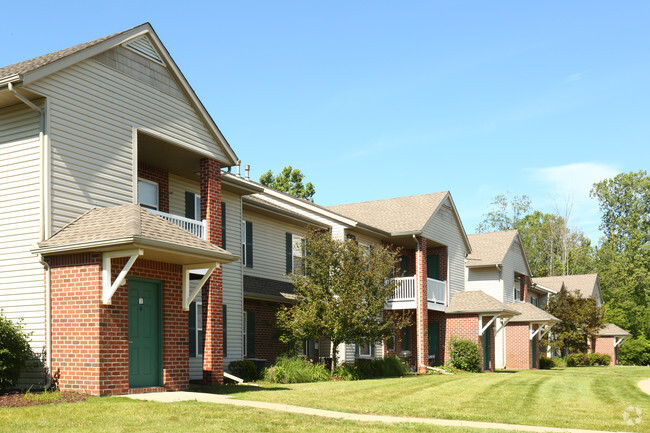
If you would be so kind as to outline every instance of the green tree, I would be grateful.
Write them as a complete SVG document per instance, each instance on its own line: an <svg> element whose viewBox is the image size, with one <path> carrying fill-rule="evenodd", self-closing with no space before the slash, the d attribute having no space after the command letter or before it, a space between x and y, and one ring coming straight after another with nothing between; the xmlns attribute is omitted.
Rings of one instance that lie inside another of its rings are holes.
<svg viewBox="0 0 650 433"><path fill-rule="evenodd" d="M571 293L563 287L555 296L551 297L545 308L549 313L560 319L561 323L555 325L552 330L552 337L549 342L552 348L560 351L565 354L569 351L587 353L589 346L589 342L595 338L598 332L603 326L603 320L601 310L593 297L583 298L579 292Z"/></svg>
<svg viewBox="0 0 650 433"><path fill-rule="evenodd" d="M607 319L632 333L635 337L644 336L650 339L650 178L645 170L620 174L611 179L607 179L595 184L590 194L598 199L602 217L600 228L604 234L596 254L598 272L606 308Z"/></svg>
<svg viewBox="0 0 650 433"><path fill-rule="evenodd" d="M261 184L287 193L296 197L312 201L315 193L315 188L311 182L303 183L304 176L299 169L293 169L292 166L286 166L278 175L274 176L271 170L268 171L261 176L259 180Z"/></svg>
<svg viewBox="0 0 650 433"><path fill-rule="evenodd" d="M503 231L517 229L521 218L531 211L531 202L528 196L524 195L518 196L514 196L511 200L507 194L499 194L493 200L491 204L492 210L484 215L484 220L478 226L476 230L479 233L495 231Z"/></svg>
<svg viewBox="0 0 650 433"><path fill-rule="evenodd" d="M305 245L306 251L301 272L295 272L290 275L297 299L295 305L283 308L277 313L279 327L283 332L281 340L285 342L294 342L312 338L327 337L335 349L342 343L370 344L394 335L396 329L409 325L408 315L396 315L384 319L383 313L386 300L394 294L394 284L388 282L396 263L396 253L383 246L368 248L351 240L333 240L330 233L314 231L307 235ZM332 373L337 361L337 350L333 350Z"/></svg>

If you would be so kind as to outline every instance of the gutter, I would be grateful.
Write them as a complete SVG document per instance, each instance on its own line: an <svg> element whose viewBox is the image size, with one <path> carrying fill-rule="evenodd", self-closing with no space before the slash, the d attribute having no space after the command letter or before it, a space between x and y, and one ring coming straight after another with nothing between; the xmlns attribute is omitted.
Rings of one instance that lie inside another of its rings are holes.
<svg viewBox="0 0 650 433"><path fill-rule="evenodd" d="M52 291L51 268L49 264L44 260L42 255L38 254L39 263L44 267L45 271L46 299L45 305L46 309L46 367L47 371L46 376L46 383L45 388L47 389L51 387L52 383L52 370L53 366L52 353L52 297L51 295Z"/></svg>

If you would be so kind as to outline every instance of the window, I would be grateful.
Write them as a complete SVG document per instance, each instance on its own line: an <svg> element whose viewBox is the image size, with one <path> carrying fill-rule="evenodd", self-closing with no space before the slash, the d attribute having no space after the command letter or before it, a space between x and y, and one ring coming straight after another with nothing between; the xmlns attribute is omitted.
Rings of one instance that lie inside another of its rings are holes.
<svg viewBox="0 0 650 433"><path fill-rule="evenodd" d="M538 306L538 298L536 297L532 297L532 295L529 299L529 302L533 305L537 307Z"/></svg>
<svg viewBox="0 0 650 433"><path fill-rule="evenodd" d="M386 339L385 346L386 346L386 350L391 351L395 351L395 336L393 335Z"/></svg>
<svg viewBox="0 0 650 433"><path fill-rule="evenodd" d="M309 340L304 340L302 346L302 356L309 357L309 358L314 357L315 343L314 339L307 339Z"/></svg>
<svg viewBox="0 0 650 433"><path fill-rule="evenodd" d="M196 299L197 299L190 304L189 319L189 334L190 356L191 357L203 356L204 345L202 323L202 318L203 314L202 309L202 302L200 299L201 295L199 294Z"/></svg>
<svg viewBox="0 0 650 433"><path fill-rule="evenodd" d="M191 219L201 221L201 204L200 195L195 194L191 192L185 191L185 217Z"/></svg>
<svg viewBox="0 0 650 433"><path fill-rule="evenodd" d="M409 275L409 257L405 255L402 256L401 255L399 259L400 263L401 273L400 277L405 277Z"/></svg>
<svg viewBox="0 0 650 433"><path fill-rule="evenodd" d="M138 179L138 203L143 207L151 209L158 210L159 208L158 187L158 183L151 181L142 179Z"/></svg>
<svg viewBox="0 0 650 433"><path fill-rule="evenodd" d="M252 222L248 221L242 221L242 261L245 267L253 268L253 233Z"/></svg>
<svg viewBox="0 0 650 433"><path fill-rule="evenodd" d="M290 233L286 233L285 251L286 255L286 273L288 274L292 272L299 274L304 274L303 260L306 256L306 248L305 250L306 241L304 237Z"/></svg>
<svg viewBox="0 0 650 433"><path fill-rule="evenodd" d="M374 344L372 341L371 343L367 343L359 344L355 345L355 357L374 357L375 353L375 349Z"/></svg>
<svg viewBox="0 0 650 433"><path fill-rule="evenodd" d="M366 343L359 346L359 355L362 356L370 356L370 345L367 343Z"/></svg>
<svg viewBox="0 0 650 433"><path fill-rule="evenodd" d="M519 276L515 276L513 289L514 291L514 300L517 301L521 301L522 299L521 286L521 279Z"/></svg>

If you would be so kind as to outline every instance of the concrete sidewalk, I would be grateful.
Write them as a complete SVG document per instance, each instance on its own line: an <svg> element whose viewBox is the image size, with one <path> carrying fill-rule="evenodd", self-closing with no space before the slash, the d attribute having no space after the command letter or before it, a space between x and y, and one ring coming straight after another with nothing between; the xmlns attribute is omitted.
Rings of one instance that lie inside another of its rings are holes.
<svg viewBox="0 0 650 433"><path fill-rule="evenodd" d="M642 380L638 382L638 385L641 390L647 394L650 395L650 378L644 380Z"/></svg>
<svg viewBox="0 0 650 433"><path fill-rule="evenodd" d="M524 432L537 432L542 433L546 432L569 433L604 433L600 430L594 430L533 426L499 423L412 417L403 417L380 415L371 415L357 414L274 403L233 399L230 396L195 392L159 392L155 393L132 394L125 396L133 399L163 402L193 401L249 407L284 412L319 416L327 418L340 419L354 421L391 423L416 423L450 427L460 427L486 429L493 429Z"/></svg>

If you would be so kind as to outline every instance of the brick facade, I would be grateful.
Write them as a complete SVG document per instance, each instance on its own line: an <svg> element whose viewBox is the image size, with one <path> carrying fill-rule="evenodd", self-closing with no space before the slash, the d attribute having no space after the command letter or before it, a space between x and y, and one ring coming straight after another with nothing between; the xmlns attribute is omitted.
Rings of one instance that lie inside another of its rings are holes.
<svg viewBox="0 0 650 433"><path fill-rule="evenodd" d="M279 341L280 333L276 325L277 321L276 314L278 310L283 304L267 301L244 299L244 312L255 312L255 354L247 357L261 359L265 359L268 365L274 363L279 354L288 351L288 345Z"/></svg>
<svg viewBox="0 0 650 433"><path fill-rule="evenodd" d="M453 338L472 341L478 345L479 351L481 358L481 368L483 369L484 354L483 347L483 336L479 334L479 322L478 315L468 315L451 314L445 315L446 319L445 334L445 340L447 344L444 346L445 354L445 363L450 357L449 352L450 348L449 344ZM490 355L489 370L494 372L496 358L494 332L494 324L483 332L490 332ZM488 323L491 317L483 317L483 327Z"/></svg>
<svg viewBox="0 0 650 433"><path fill-rule="evenodd" d="M47 258L52 268L52 297L53 371L60 373L59 384L61 390L85 392L95 395L109 395L129 393L128 300L128 278L134 277L162 281L163 287L162 311L163 345L163 389L168 390L187 390L189 382L188 349L188 313L182 310L181 266L172 264L138 259L130 270L126 285L119 287L113 296L111 305L102 305L101 253L86 253ZM112 273L114 279L127 261L126 257L112 260Z"/></svg>
<svg viewBox="0 0 650 433"><path fill-rule="evenodd" d="M427 239L423 237L418 237L418 249L415 254L416 270L416 332L417 350L415 354L417 360L416 364L418 372L422 373L426 373L426 367L428 364L428 312L427 289L427 262L426 258L427 252Z"/></svg>
<svg viewBox="0 0 650 433"><path fill-rule="evenodd" d="M159 210L163 212L169 212L169 176L166 170L144 163L140 162L138 164L138 177L158 183L159 205Z"/></svg>
<svg viewBox="0 0 650 433"><path fill-rule="evenodd" d="M538 338L539 334L535 336L535 341L538 345L538 349L536 354L535 367L533 365L532 341L530 339L530 330L528 322L510 322L505 327L505 367L509 369L524 369L539 368L539 363L538 359L540 354ZM533 325L533 330L537 330L537 325Z"/></svg>
<svg viewBox="0 0 650 433"><path fill-rule="evenodd" d="M602 337L597 337L595 340L595 344L591 347L595 347L594 352L600 354L608 354L611 358L610 365L614 365L618 364L618 347L615 347L615 337L610 337L604 336Z"/></svg>

